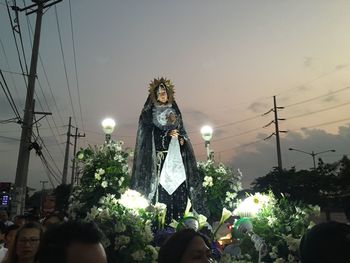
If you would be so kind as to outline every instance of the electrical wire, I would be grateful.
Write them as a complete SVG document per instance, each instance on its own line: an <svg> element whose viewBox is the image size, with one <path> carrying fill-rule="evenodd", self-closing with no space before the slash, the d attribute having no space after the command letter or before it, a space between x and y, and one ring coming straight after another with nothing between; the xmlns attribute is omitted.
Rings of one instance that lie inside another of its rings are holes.
<svg viewBox="0 0 350 263"><path fill-rule="evenodd" d="M21 118L15 102L10 91L5 78L3 74L1 68L0 70L0 75L2 79L2 83L0 80L0 84L10 105L12 109L13 110L15 115L18 120L21 120Z"/></svg>
<svg viewBox="0 0 350 263"><path fill-rule="evenodd" d="M75 122L75 126L78 127L76 116L73 103L70 87L68 77L66 65L64 53L63 48L61 33L59 23L58 15L56 6L54 6L57 27L59 39L61 54L62 56L64 69L66 81L68 92L70 100L71 108L72 108L73 118Z"/></svg>
<svg viewBox="0 0 350 263"><path fill-rule="evenodd" d="M286 106L283 107L286 108L302 104L312 101L317 100L321 98L328 97L335 94L345 91L350 90L350 87L344 87L346 88L339 89L332 92L329 92L329 93L318 96L305 100L290 104Z"/></svg>
<svg viewBox="0 0 350 263"><path fill-rule="evenodd" d="M25 72L23 68L22 60L18 46L17 39L15 33L15 28L13 24L12 17L11 15L9 6L7 0L6 3L6 8L7 6L8 15L10 22L11 27L16 48L18 58L21 70L23 74L23 78L25 83L26 88L27 86L27 81L25 75L24 77Z"/></svg>
<svg viewBox="0 0 350 263"><path fill-rule="evenodd" d="M78 76L76 54L76 50L74 38L73 24L72 11L71 4L71 0L68 1L69 5L70 22L71 30L71 34L73 49L73 54L75 73L76 84L78 97L78 102L80 114L82 127L83 132L85 132L85 128L83 116L82 112L81 101L80 91L79 80Z"/></svg>
<svg viewBox="0 0 350 263"><path fill-rule="evenodd" d="M331 107L325 108L315 111L302 114L289 117L285 118L287 119L288 119L288 120L302 117L318 113L327 111L335 109L341 107L345 106L350 104L350 102L346 102L346 103L339 104Z"/></svg>

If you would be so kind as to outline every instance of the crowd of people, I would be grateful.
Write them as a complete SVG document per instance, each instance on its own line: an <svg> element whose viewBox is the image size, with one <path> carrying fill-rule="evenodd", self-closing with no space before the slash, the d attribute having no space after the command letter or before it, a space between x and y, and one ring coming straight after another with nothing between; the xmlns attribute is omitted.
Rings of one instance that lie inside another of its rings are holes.
<svg viewBox="0 0 350 263"><path fill-rule="evenodd" d="M59 214L50 215L39 222L34 217L16 216L11 222L6 211L0 211L0 221L1 231L0 240L1 244L0 253L0 262L7 263L76 263L104 263L108 262L105 250L102 244L103 234L99 228L93 222L73 221L65 219ZM350 224L335 222L327 222L315 225L302 237L300 245L300 258L302 263L350 263ZM216 262L212 253L212 243L204 234L192 229L181 229L170 236L160 245L158 263L193 263Z"/></svg>

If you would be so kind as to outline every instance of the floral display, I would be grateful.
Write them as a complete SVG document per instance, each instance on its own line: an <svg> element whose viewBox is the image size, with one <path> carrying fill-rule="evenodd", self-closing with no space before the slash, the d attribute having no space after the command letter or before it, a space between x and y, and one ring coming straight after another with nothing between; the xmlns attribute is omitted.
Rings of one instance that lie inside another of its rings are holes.
<svg viewBox="0 0 350 263"><path fill-rule="evenodd" d="M103 244L110 262L136 262L145 263L156 262L158 255L157 248L151 245L153 238L152 225L157 221L159 227L163 226L164 222L166 206L163 204L150 205L147 200L141 194L134 190L128 189L129 181L129 173L128 158L131 153L122 149L123 142L112 142L98 147L88 147L78 152L77 158L82 168L82 174L80 185L74 188L73 192L70 199L69 214L72 219L81 219L95 222L100 228L104 234Z"/></svg>
<svg viewBox="0 0 350 263"><path fill-rule="evenodd" d="M239 170L235 171L221 164L217 164L212 161L198 162L198 167L203 177L202 185L206 196L211 216L208 218L191 210L191 201L189 200L182 220L178 222L174 220L170 226L165 226L166 205L161 203L153 205L137 191L129 189L130 171L127 158L133 153L122 149L123 142L113 142L97 147L88 147L79 151L76 157L80 165L82 174L79 186L75 187L70 198L69 215L71 219L81 219L95 222L100 228L104 234L103 244L107 254L109 262L133 262L148 263L157 262L159 245L175 231L184 227L192 227L205 232L212 240L215 248L215 258L221 263L246 263L259 261L259 254L254 243L248 234L239 237L235 235L235 228L233 224L240 218L250 218L253 234L260 237L266 245L267 253L261 258L261 262L286 262L295 263L299 262L298 251L300 239L307 229L313 225L313 217L318 215L319 208L294 201L290 201L285 197L278 199L271 193L266 194L258 193L249 195L243 200L237 200L237 193L242 190L241 183L242 174ZM222 251L224 245L220 248L218 240L222 237L229 238L237 252L234 256Z"/></svg>
<svg viewBox="0 0 350 263"><path fill-rule="evenodd" d="M242 175L239 170L235 171L227 167L221 163L216 165L213 161L209 160L205 162L198 162L198 167L204 178L202 184L205 190L205 192L212 221L213 220L220 220L221 212L224 207L232 211L235 207L235 202L237 195L238 191L242 190L241 179Z"/></svg>
<svg viewBox="0 0 350 263"><path fill-rule="evenodd" d="M298 252L299 245L301 238L308 228L314 225L313 219L319 215L321 209L317 206L307 205L303 203L295 201L291 201L284 197L280 199L276 199L272 193L266 194L257 193L247 197L248 201L242 200L234 212L241 213L244 215L250 214L254 232L265 240L268 247L268 251L267 256L263 257L262 262L274 262L285 263L283 262L295 263L300 262ZM258 258L258 253L254 247L254 245L248 236L239 241L242 254L241 258L237 259L232 258L228 255L224 255L221 260L221 263L228 262L236 263L251 262L257 262Z"/></svg>

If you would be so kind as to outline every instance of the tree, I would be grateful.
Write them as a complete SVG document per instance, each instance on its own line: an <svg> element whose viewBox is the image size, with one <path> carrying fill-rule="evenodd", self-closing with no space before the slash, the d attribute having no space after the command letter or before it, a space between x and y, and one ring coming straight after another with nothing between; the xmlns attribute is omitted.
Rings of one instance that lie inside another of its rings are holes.
<svg viewBox="0 0 350 263"><path fill-rule="evenodd" d="M330 164L326 164L320 159L316 170L301 170L297 171L294 167L288 170L279 171L276 167L265 176L256 179L252 184L255 191L265 191L272 190L276 197L281 196L282 193L293 200L299 200L309 204L315 204L325 208L330 207L345 208L347 201L349 201L350 193L349 187L350 183L350 161L345 155L341 160Z"/></svg>

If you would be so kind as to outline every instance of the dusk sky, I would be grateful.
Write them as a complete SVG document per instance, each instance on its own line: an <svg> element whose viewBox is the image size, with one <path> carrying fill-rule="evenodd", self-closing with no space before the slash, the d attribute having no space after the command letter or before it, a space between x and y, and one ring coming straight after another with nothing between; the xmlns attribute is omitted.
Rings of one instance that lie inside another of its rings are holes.
<svg viewBox="0 0 350 263"><path fill-rule="evenodd" d="M310 169L313 165L311 156L287 150L291 147L308 152L319 152L333 149L337 151L318 155L326 162L333 162L350 153L350 1L334 0L265 0L241 0L211 1L207 0L167 1L64 0L45 12L41 31L40 54L42 64L38 63L38 77L36 110L52 112L52 116L40 121L39 131L58 168L62 171L64 150L69 116L73 116L73 122L86 137L79 140L79 147L104 143L104 137L100 123L104 117L112 117L119 123L112 139L124 141L126 147L134 148L138 118L147 96L147 84L155 77L168 77L175 83L175 97L182 113L186 128L195 150L197 160L206 160L204 144L199 131L203 125L213 125L214 131L211 147L215 153L215 159L242 171L244 185L248 187L254 178L265 175L277 164L275 136L265 140L274 130L274 125L262 128L273 119L273 113L261 116L273 107L273 96L276 96L278 106L285 106L278 113L280 118L287 119L280 122L280 129L289 132L281 135L282 159L284 168ZM26 87L22 76L8 72L21 72L5 0L0 0L0 66L21 115L23 114ZM0 124L0 153L1 181L14 181L18 156L20 129L18 124ZM32 34L30 27L35 28L35 14L30 15L28 20L24 13L20 13L19 18L28 68L30 63ZM45 170L39 158L32 151L27 185L36 188L40 187L39 180L48 180ZM0 120L10 119L15 116L2 90L0 94ZM16 1L19 6L30 5L32 1ZM74 39L77 73L75 69L72 35ZM45 148L44 153L51 165L55 167ZM63 56L67 74L66 79ZM80 95L80 109L78 91Z"/></svg>

